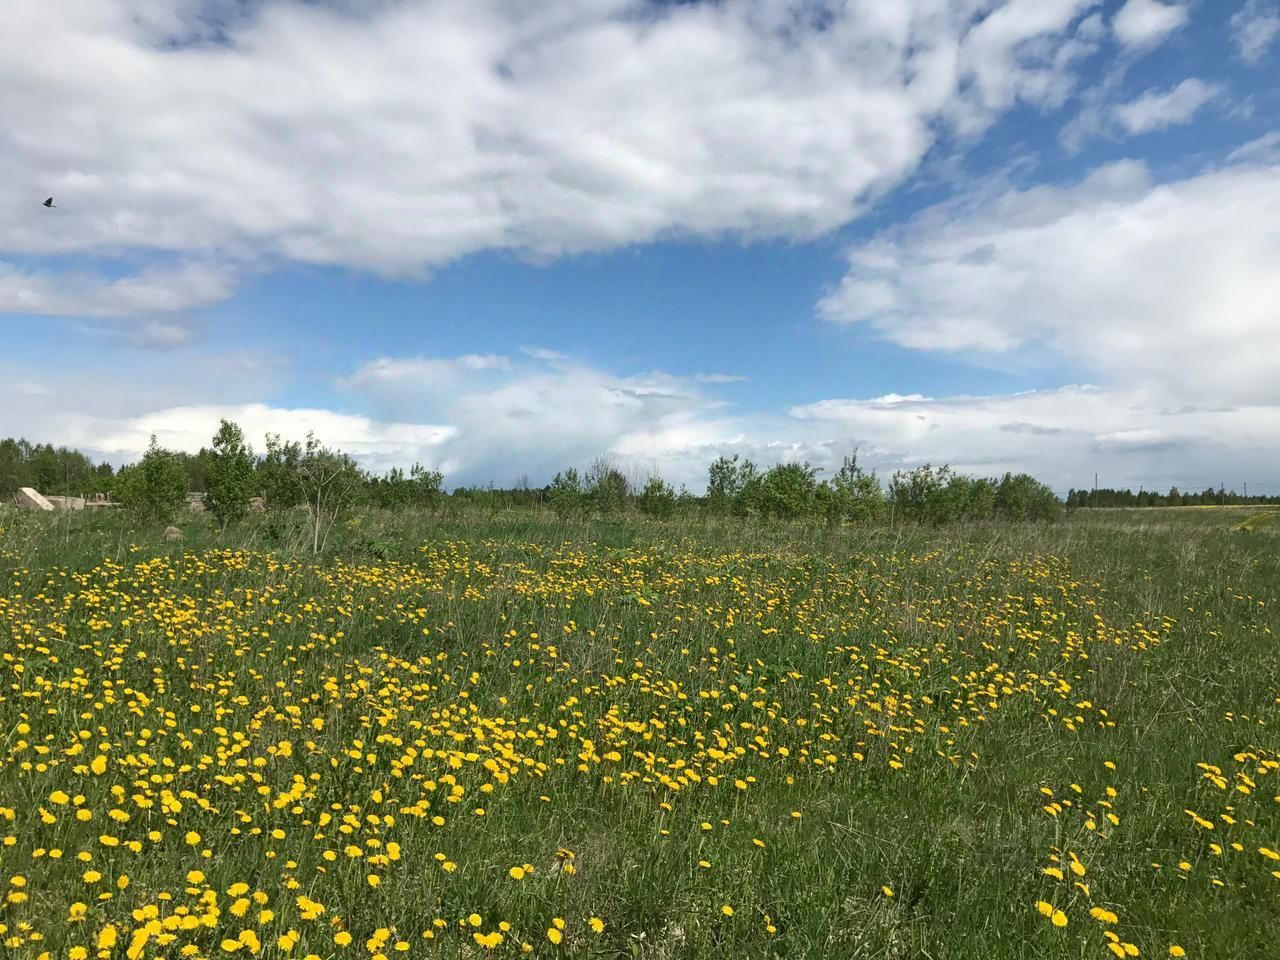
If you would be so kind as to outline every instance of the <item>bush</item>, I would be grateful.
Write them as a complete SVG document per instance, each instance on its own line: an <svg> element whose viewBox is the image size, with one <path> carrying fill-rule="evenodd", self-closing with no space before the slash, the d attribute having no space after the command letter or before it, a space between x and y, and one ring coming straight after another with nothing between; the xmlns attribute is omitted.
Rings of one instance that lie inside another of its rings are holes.
<svg viewBox="0 0 1280 960"><path fill-rule="evenodd" d="M758 483L748 484L743 490L744 495L754 494L748 503L751 511L767 518L791 519L813 515L816 511L817 493L816 471L807 463L790 462L776 465L763 474Z"/></svg>
<svg viewBox="0 0 1280 960"><path fill-rule="evenodd" d="M709 466L707 502L713 512L728 513L744 516L758 512L761 483L761 476L755 464L749 460L740 461L736 453L732 458L721 456Z"/></svg>
<svg viewBox="0 0 1280 960"><path fill-rule="evenodd" d="M621 512L626 507L628 495L628 485L625 477L618 469L606 460L598 459L593 463L586 480L586 495L590 508L598 514L607 516Z"/></svg>
<svg viewBox="0 0 1280 960"><path fill-rule="evenodd" d="M184 466L173 452L160 447L153 435L148 448L140 463L123 468L114 478L113 495L131 515L144 522L159 524L171 524L185 504L188 479Z"/></svg>
<svg viewBox="0 0 1280 960"><path fill-rule="evenodd" d="M1053 522L1061 518L1064 506L1048 486L1027 474L1014 474L1006 473L997 486L995 492L995 512L1003 519L1019 521L1030 521ZM1175 487L1170 496L1171 500L1177 492Z"/></svg>
<svg viewBox="0 0 1280 960"><path fill-rule="evenodd" d="M829 486L828 509L828 519L834 522L848 521L856 523L872 521L882 516L885 511L887 501L878 479L874 473L867 473L858 463L856 453L843 459L842 465L833 478Z"/></svg>
<svg viewBox="0 0 1280 960"><path fill-rule="evenodd" d="M439 506L442 495L442 474L415 463L407 476L401 468L393 468L383 477L369 477L366 493L368 500L376 506L387 508L420 507L434 510Z"/></svg>
<svg viewBox="0 0 1280 960"><path fill-rule="evenodd" d="M583 511L584 501L581 479L575 467L555 474L548 495L548 500L553 510L562 518L580 516Z"/></svg>
<svg viewBox="0 0 1280 960"><path fill-rule="evenodd" d="M676 492L660 476L654 475L649 478L638 500L638 506L642 513L657 519L667 519L674 515L677 503Z"/></svg>

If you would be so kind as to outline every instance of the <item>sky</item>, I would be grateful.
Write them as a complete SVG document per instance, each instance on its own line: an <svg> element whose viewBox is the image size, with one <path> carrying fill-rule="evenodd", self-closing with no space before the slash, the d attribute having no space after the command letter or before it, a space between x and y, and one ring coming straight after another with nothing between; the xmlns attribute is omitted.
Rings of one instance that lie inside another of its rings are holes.
<svg viewBox="0 0 1280 960"><path fill-rule="evenodd" d="M987 476L1026 470L1054 487L1232 488L1280 494L1280 0L556 0L6 0L0 56L0 434L69 445L118 464L137 456L153 434L163 446L196 451L228 417L260 448L267 431L299 439L309 431L376 471L420 462L444 472L446 485L545 483L555 471L607 457L637 475L653 472L700 492L711 460L735 453L764 465L799 459L830 472L851 452L883 476L929 462Z"/></svg>

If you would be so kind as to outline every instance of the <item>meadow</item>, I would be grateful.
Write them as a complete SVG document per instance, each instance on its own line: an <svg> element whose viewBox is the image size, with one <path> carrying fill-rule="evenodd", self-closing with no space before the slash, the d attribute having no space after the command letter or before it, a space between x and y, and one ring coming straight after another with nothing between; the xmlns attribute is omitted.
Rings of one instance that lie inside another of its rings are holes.
<svg viewBox="0 0 1280 960"><path fill-rule="evenodd" d="M326 555L310 557L261 524L219 532L194 517L179 544L105 513L40 517L0 511L0 889L0 940L12 958L141 958L682 957L1070 958L1145 957L1272 958L1280 951L1280 525L1245 510L1080 511L1058 525L853 528L561 521L519 513L447 517L369 512L347 520Z"/></svg>

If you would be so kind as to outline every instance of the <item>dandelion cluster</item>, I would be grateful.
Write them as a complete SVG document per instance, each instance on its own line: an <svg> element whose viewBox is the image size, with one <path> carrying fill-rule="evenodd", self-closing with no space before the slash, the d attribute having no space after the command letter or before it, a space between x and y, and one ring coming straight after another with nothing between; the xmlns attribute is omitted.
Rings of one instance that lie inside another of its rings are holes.
<svg viewBox="0 0 1280 960"><path fill-rule="evenodd" d="M0 600L5 743L0 748L0 823L4 892L0 937L14 955L65 958L361 957L377 960L435 952L553 955L646 944L780 944L803 926L847 945L955 902L929 864L877 839L896 801L933 791L940 818L963 823L962 791L1001 767L987 759L994 742L1022 738L1042 765L1007 809L1040 856L1017 847L1004 884L1027 894L1002 920L1038 938L1082 937L1100 956L1191 955L1153 912L1164 901L1214 898L1243 912L1280 906L1280 758L1258 717L1236 718L1240 740L1155 788L1127 776L1124 756L1089 762L1142 720L1119 713L1104 664L1152 665L1192 611L1115 611L1102 582L1077 577L1062 557L997 559L974 552L877 553L842 560L673 546L621 551L586 546L449 542L424 546L413 563L291 562L263 552L213 550L35 571L11 564ZM1181 783L1174 823L1161 813ZM1135 838L1130 822L1161 821Z"/></svg>

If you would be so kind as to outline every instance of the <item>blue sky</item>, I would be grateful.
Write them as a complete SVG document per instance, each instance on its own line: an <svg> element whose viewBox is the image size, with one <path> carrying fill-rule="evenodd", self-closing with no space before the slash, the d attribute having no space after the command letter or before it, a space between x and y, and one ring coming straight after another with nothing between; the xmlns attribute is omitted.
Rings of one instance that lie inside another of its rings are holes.
<svg viewBox="0 0 1280 960"><path fill-rule="evenodd" d="M1280 0L902 0L750 0L670 5L634 0L569 0L542 11L510 0L158 1L141 18L126 0L19 1L0 44L0 153L9 190L0 199L0 434L71 444L116 461L134 456L153 432L167 445L196 449L228 415L251 434L315 432L377 469L420 461L442 468L451 484L532 479L602 456L700 488L708 461L723 453L832 466L853 449L882 472L931 461L985 473L1028 469L1059 490L1101 482L1147 487L1233 485L1280 492L1273 450L1280 418L1280 68Z"/></svg>

